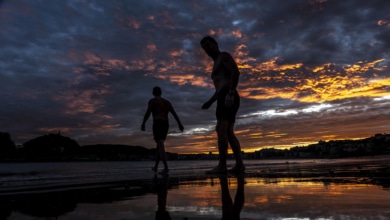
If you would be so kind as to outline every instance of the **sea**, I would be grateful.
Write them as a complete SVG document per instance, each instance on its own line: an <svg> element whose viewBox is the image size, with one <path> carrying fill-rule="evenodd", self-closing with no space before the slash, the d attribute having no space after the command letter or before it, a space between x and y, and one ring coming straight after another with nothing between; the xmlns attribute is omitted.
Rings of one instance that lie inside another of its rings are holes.
<svg viewBox="0 0 390 220"><path fill-rule="evenodd" d="M0 192L6 188L37 187L44 187L52 185L65 184L90 183L113 181L149 179L153 172L151 169L154 165L154 161L99 161L95 162L34 162L0 163ZM248 170L252 170L256 169L260 170L272 167L282 166L296 164L327 164L352 161L356 161L356 159L292 159L288 160L284 159L272 159L270 160L250 160L244 161ZM168 161L170 174L183 176L190 175L204 174L207 170L211 169L217 165L217 160L177 160L173 161ZM228 160L228 167L234 166L234 160ZM162 163L160 163L160 169L162 169Z"/></svg>

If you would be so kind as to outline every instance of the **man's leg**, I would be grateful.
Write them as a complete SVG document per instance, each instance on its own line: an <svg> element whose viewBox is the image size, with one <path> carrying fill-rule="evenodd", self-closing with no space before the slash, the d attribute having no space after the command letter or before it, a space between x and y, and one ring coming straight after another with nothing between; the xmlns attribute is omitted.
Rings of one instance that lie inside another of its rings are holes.
<svg viewBox="0 0 390 220"><path fill-rule="evenodd" d="M155 161L155 165L152 169L155 173L158 169L158 166L160 159L159 145L157 141L156 142L156 148Z"/></svg>
<svg viewBox="0 0 390 220"><path fill-rule="evenodd" d="M216 130L218 142L219 160L218 168L220 168L220 171L226 171L227 164L227 160L228 140L227 131L228 125L228 121L224 119L219 119L221 120L217 120Z"/></svg>
<svg viewBox="0 0 390 220"><path fill-rule="evenodd" d="M164 172L167 172L168 171L168 167L166 155L164 143L164 140L163 139L158 142L158 150L159 156L163 163L164 167Z"/></svg>
<svg viewBox="0 0 390 220"><path fill-rule="evenodd" d="M243 163L241 149L240 143L234 133L234 124L233 122L229 122L228 126L227 131L228 140L234 154L236 160L236 164L232 171L244 171L245 169L245 167Z"/></svg>

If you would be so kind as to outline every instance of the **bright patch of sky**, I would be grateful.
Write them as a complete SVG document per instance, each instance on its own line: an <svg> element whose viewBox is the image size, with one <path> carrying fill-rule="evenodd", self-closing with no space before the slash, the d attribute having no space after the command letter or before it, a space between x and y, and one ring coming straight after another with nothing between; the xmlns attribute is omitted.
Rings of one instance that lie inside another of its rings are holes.
<svg viewBox="0 0 390 220"><path fill-rule="evenodd" d="M295 109L279 110L269 109L271 110L261 111L245 115L242 116L245 117L258 116L267 117L279 117L284 116L295 115L303 112L304 113L310 113L319 112L328 109L330 109L336 105L329 104L323 103L322 104L314 105L306 107L302 109Z"/></svg>
<svg viewBox="0 0 390 220"><path fill-rule="evenodd" d="M389 96L385 96L377 98L372 99L375 101L377 101L390 100L390 94Z"/></svg>

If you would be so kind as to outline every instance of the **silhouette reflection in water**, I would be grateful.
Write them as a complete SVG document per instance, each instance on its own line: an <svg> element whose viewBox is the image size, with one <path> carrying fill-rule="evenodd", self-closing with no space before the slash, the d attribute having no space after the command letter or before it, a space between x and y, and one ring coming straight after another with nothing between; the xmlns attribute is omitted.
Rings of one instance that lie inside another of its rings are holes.
<svg viewBox="0 0 390 220"><path fill-rule="evenodd" d="M156 174L155 176L155 181L157 192L157 201L158 207L156 213L156 220L171 220L171 218L168 211L166 209L166 203L168 191L168 185L169 175L165 173L166 174L162 174L162 178L159 179Z"/></svg>
<svg viewBox="0 0 390 220"><path fill-rule="evenodd" d="M235 174L235 177L237 181L237 189L235 197L233 202L232 198L231 198L228 186L229 185L227 176L228 175L224 174L219 175L221 189L222 205L222 220L239 220L241 211L244 205L245 196L244 195L244 185L245 183L244 174L240 173L239 174Z"/></svg>

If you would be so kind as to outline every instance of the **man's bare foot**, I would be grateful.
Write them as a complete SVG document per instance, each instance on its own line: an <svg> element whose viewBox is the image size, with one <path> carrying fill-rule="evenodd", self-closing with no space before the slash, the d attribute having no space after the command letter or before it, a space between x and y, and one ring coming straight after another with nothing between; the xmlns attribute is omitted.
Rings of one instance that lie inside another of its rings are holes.
<svg viewBox="0 0 390 220"><path fill-rule="evenodd" d="M227 168L226 167L222 167L218 166L208 171L205 172L209 174L225 173L227 172Z"/></svg>
<svg viewBox="0 0 390 220"><path fill-rule="evenodd" d="M169 172L169 169L168 168L164 168L163 170L158 173L163 174L165 174Z"/></svg>
<svg viewBox="0 0 390 220"><path fill-rule="evenodd" d="M245 166L243 165L237 165L235 166L228 171L230 172L244 172L245 170Z"/></svg>

